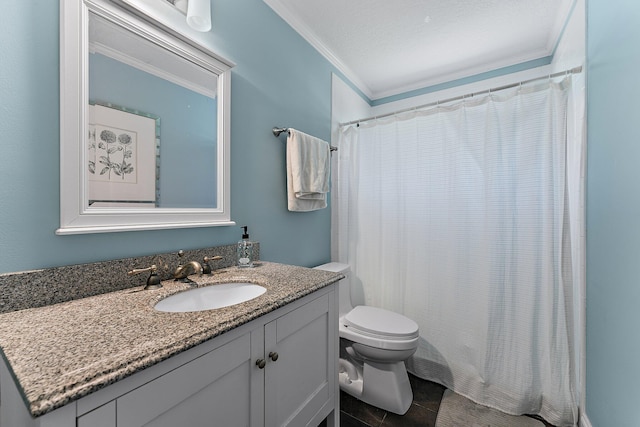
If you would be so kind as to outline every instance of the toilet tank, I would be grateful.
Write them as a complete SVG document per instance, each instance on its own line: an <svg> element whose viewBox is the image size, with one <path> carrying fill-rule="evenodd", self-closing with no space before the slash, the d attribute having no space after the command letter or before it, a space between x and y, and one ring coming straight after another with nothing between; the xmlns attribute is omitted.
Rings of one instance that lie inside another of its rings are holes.
<svg viewBox="0 0 640 427"><path fill-rule="evenodd" d="M343 316L352 310L351 293L351 285L350 268L348 264L333 262L324 264L313 268L332 272L341 273L346 277L339 282L339 316Z"/></svg>

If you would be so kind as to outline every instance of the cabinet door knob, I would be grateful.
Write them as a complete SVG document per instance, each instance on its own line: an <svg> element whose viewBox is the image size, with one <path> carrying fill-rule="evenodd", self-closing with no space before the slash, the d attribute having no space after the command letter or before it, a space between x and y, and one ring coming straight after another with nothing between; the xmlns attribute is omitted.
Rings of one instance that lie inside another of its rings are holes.
<svg viewBox="0 0 640 427"><path fill-rule="evenodd" d="M257 365L259 369L264 369L266 363L264 359L260 359L256 360L256 365Z"/></svg>
<svg viewBox="0 0 640 427"><path fill-rule="evenodd" d="M271 359L271 360L275 362L275 361L278 360L278 356L279 357L277 352L271 352L270 351L269 356Z"/></svg>

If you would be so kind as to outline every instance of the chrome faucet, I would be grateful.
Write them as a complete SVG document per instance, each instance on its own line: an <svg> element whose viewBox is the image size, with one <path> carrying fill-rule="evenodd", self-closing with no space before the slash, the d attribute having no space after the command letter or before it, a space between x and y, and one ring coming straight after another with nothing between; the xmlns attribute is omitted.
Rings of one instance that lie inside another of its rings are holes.
<svg viewBox="0 0 640 427"><path fill-rule="evenodd" d="M203 272L203 267L199 262L195 261L191 261L185 264L180 263L174 272L174 279L187 283L192 283L194 282L187 278L189 274L197 274L201 276ZM177 255L181 258L184 256L184 251L180 250Z"/></svg>

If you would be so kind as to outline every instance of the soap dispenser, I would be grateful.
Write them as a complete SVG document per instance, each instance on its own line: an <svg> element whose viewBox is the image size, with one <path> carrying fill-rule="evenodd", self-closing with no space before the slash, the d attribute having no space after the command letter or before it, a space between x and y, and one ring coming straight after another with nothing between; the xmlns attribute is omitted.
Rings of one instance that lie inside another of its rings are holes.
<svg viewBox="0 0 640 427"><path fill-rule="evenodd" d="M253 242L249 241L248 226L242 226L243 230L242 239L238 242L237 247L237 263L238 267L253 267Z"/></svg>

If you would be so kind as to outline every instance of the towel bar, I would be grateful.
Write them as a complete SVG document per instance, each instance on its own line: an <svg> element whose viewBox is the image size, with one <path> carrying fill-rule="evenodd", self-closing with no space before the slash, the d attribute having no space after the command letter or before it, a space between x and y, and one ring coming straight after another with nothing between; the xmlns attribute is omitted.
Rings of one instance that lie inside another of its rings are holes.
<svg viewBox="0 0 640 427"><path fill-rule="evenodd" d="M279 137L281 133L285 132L289 133L289 128L282 128L274 127L272 130L273 133L275 137ZM330 145L330 150L331 152L339 150L338 149L338 148Z"/></svg>

